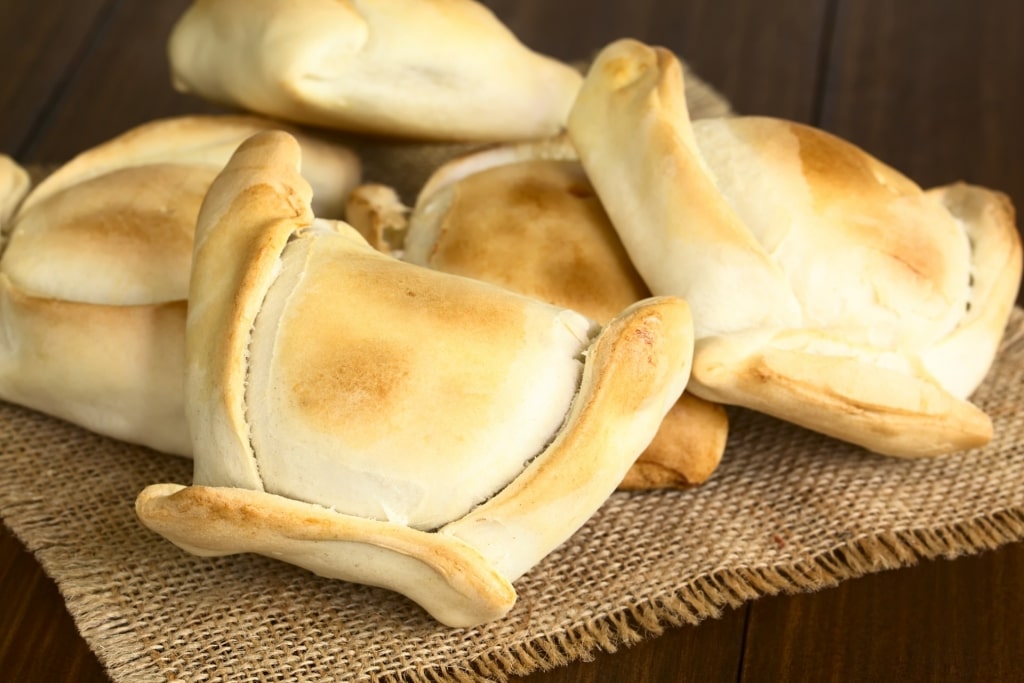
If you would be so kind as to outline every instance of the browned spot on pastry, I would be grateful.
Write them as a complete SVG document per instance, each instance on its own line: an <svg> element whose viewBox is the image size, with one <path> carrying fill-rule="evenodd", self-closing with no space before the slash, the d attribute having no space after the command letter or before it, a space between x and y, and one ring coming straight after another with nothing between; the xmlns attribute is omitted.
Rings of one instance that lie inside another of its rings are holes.
<svg viewBox="0 0 1024 683"><path fill-rule="evenodd" d="M434 268L495 283L505 288L578 311L602 323L648 293L579 165L573 162L536 160L498 167L469 177L458 184L430 262Z"/></svg>
<svg viewBox="0 0 1024 683"><path fill-rule="evenodd" d="M78 229L89 234L91 239L98 240L108 249L138 254L144 259L146 252L187 249L191 246L191 235L182 232L179 227L195 220L198 209L194 212L171 209L162 211L126 206L113 206L106 209L101 208L84 215L78 216L76 221ZM153 257L159 260L159 252Z"/></svg>
<svg viewBox="0 0 1024 683"><path fill-rule="evenodd" d="M385 342L369 340L354 340L347 343L318 349L319 365L310 368L292 388L296 402L306 414L320 414L324 419L333 420L349 415L389 411L395 402L395 396L400 396L410 374L408 364L401 354L401 349Z"/></svg>
<svg viewBox="0 0 1024 683"><path fill-rule="evenodd" d="M816 212L829 220L830 228L837 234L846 233L845 241L876 253L876 264L887 272L884 278L896 278L919 290L926 297L931 289L941 290L949 268L948 256L943 249L945 238L941 229L928 223L928 214L921 214L921 191L912 182L847 141L809 126L791 123L787 127L799 143L799 156L808 187L813 194Z"/></svg>
<svg viewBox="0 0 1024 683"><path fill-rule="evenodd" d="M394 427L393 416L423 410L426 405L444 414L473 416L486 408L482 400L504 382L506 372L526 343L524 314L519 300L501 294L481 283L472 284L425 269L382 263L381 259L350 256L343 262L325 261L307 277L304 288L294 296L278 346L282 376L296 406L310 424L330 433L341 425L362 423L359 436L349 433L345 439L378 438Z"/></svg>
<svg viewBox="0 0 1024 683"><path fill-rule="evenodd" d="M852 144L825 132L812 127L791 122L788 127L791 133L797 140L799 147L799 157L810 187L824 186L827 191L840 186L861 190L878 188L879 184L872 170L870 159L864 152Z"/></svg>
<svg viewBox="0 0 1024 683"><path fill-rule="evenodd" d="M85 300L103 299L115 303L139 303L119 300L120 291L146 289L163 299L186 296L195 224L201 202L214 174L213 170L164 164L118 170L78 184L45 199L27 211L20 222L18 236L8 244L8 255L20 284L34 291L67 297L71 292ZM83 273L95 275L83 283L66 280L80 278ZM42 253L50 254L46 263L38 255Z"/></svg>
<svg viewBox="0 0 1024 683"><path fill-rule="evenodd" d="M106 248L117 249L129 244L138 249L191 248L196 216L214 172L202 169L167 164L118 170L82 184L64 193L58 200L70 209L76 207L75 215L60 214L71 224L64 226L82 239L101 240Z"/></svg>

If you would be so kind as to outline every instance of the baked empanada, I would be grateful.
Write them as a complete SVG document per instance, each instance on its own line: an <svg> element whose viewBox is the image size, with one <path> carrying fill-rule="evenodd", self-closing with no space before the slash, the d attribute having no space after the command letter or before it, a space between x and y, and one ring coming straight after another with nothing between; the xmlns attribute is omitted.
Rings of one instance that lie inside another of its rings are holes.
<svg viewBox="0 0 1024 683"><path fill-rule="evenodd" d="M296 171L300 151L289 135L271 132L247 140L215 182L206 199L198 222L188 316L186 402L194 445L194 485L159 484L145 489L136 502L141 521L188 551L208 556L251 551L285 560L325 576L383 586L410 596L444 624L467 627L503 616L516 600L512 582L573 533L605 500L650 439L687 382L692 351L691 323L686 302L674 297L650 298L627 308L602 328L582 315L477 281L407 264L376 251L345 223L313 219L309 188Z"/></svg>
<svg viewBox="0 0 1024 683"><path fill-rule="evenodd" d="M253 117L196 116L162 120L143 125L83 153L54 172L31 191L2 232L6 237L0 268L0 398L51 414L105 435L186 456L191 448L183 407L184 325L194 226L199 207L210 183L241 141L259 131L280 127L278 123ZM359 180L359 161L348 149L302 135L306 173L318 190L318 210L339 217L349 191Z"/></svg>
<svg viewBox="0 0 1024 683"><path fill-rule="evenodd" d="M176 24L168 45L175 87L210 99L295 122L344 130L423 139L496 141L545 137L561 130L582 78L572 67L529 50L483 5L471 0L196 0Z"/></svg>
<svg viewBox="0 0 1024 683"><path fill-rule="evenodd" d="M624 39L605 48L592 66L570 117L569 135L634 264L655 293L683 295L692 307L697 340L690 390L706 399L750 407L888 455L911 457L936 455L983 445L991 438L991 420L967 399L987 372L1006 324L1021 277L1021 246L1008 197L981 187L959 184L924 191L909 179L844 140L806 125L768 118L746 117L689 120L679 61L668 51Z"/></svg>

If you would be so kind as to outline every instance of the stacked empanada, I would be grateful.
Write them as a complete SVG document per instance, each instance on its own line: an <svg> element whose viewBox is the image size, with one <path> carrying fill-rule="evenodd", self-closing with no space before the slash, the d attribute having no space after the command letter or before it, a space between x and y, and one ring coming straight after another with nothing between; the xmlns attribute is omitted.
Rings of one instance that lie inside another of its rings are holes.
<svg viewBox="0 0 1024 683"><path fill-rule="evenodd" d="M991 438L990 417L966 400L989 369L1010 313L1021 277L1021 244L1008 198L981 187L957 184L927 191L846 141L807 126L775 119L744 117L690 121L685 100L680 62L669 52L625 39L606 47L594 62L570 117L569 132L584 166L639 272L655 293L683 295L693 307L697 340L691 391L708 399L750 407L885 454L906 457L932 456L980 446Z"/></svg>
<svg viewBox="0 0 1024 683"><path fill-rule="evenodd" d="M693 329L686 303L674 297L649 299L631 306L602 327L579 314L481 282L406 264L375 251L347 224L313 220L309 186L298 176L298 145L284 133L265 133L246 142L211 187L198 221L187 330L186 398L195 456L194 486L156 485L141 493L136 507L143 523L199 555L258 551L328 576L385 586L410 596L446 625L469 626L502 616L515 600L512 582L575 531L605 500L649 441L688 381Z"/></svg>

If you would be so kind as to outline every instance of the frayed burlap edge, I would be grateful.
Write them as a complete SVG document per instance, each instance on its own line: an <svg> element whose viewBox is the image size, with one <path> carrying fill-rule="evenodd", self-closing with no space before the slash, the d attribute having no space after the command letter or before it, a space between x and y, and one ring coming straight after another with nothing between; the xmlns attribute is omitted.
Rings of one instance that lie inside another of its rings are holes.
<svg viewBox="0 0 1024 683"><path fill-rule="evenodd" d="M674 593L595 618L581 627L541 637L510 649L490 652L471 662L469 670L428 668L403 672L399 677L385 676L380 681L418 683L505 681L512 677L563 666L575 661L591 661L598 652L612 653L662 634L666 628L693 625L759 598L778 594L815 591L872 573L911 566L921 561L974 554L1024 540L1024 510L1009 509L943 528L911 529L861 538L800 563L728 570L697 578ZM31 543L27 541L54 523L46 516L35 517L32 504L6 509L5 516L20 533L15 532L51 576L58 566L62 596L75 606L76 623L83 633L104 646L96 652L105 665L125 680L168 680L153 669L153 661L144 655L118 656L118 652L132 652L137 646L133 624L125 620L110 620L108 589L85 593L75 592L74 586L102 586L102 573L88 563L76 562L75 548L64 544Z"/></svg>
<svg viewBox="0 0 1024 683"><path fill-rule="evenodd" d="M525 675L566 665L575 661L591 661L598 652L611 653L660 635L668 628L697 624L706 619L718 617L725 608L737 608L755 599L785 593L811 592L837 585L841 582L873 573L912 566L923 560L958 557L995 549L1009 543L1024 541L1024 510L1011 509L945 528L907 530L863 538L806 561L789 565L729 570L698 578L675 593L595 619L584 627L551 636L545 636L507 652L488 654L473 662L474 671L448 671L443 678L425 670L420 677L401 679L416 683L436 683L453 679L461 683L479 683L483 681L507 681L512 675Z"/></svg>

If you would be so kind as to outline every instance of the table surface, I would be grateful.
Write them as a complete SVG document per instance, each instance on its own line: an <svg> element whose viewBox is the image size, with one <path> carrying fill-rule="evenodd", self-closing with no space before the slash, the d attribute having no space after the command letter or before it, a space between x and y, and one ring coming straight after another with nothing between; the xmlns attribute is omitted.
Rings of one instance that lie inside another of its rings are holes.
<svg viewBox="0 0 1024 683"><path fill-rule="evenodd" d="M565 60L586 59L610 40L629 36L672 48L744 113L776 116L809 123L846 137L926 187L962 179L1001 190L1024 207L1024 17L1020 0L857 0L635 0L631 2L496 0L485 3L529 46ZM818 593L765 597L696 626L673 628L634 647L513 681L544 683L576 681L713 681L1024 680L1024 544L1016 543L975 556L933 561L848 581ZM27 164L61 161L134 125L157 117L218 109L170 89L164 46L169 29L188 1L96 0L15 2L0 1L0 150ZM107 681L104 669L78 633L53 582L5 526L0 528L0 678L15 681Z"/></svg>

